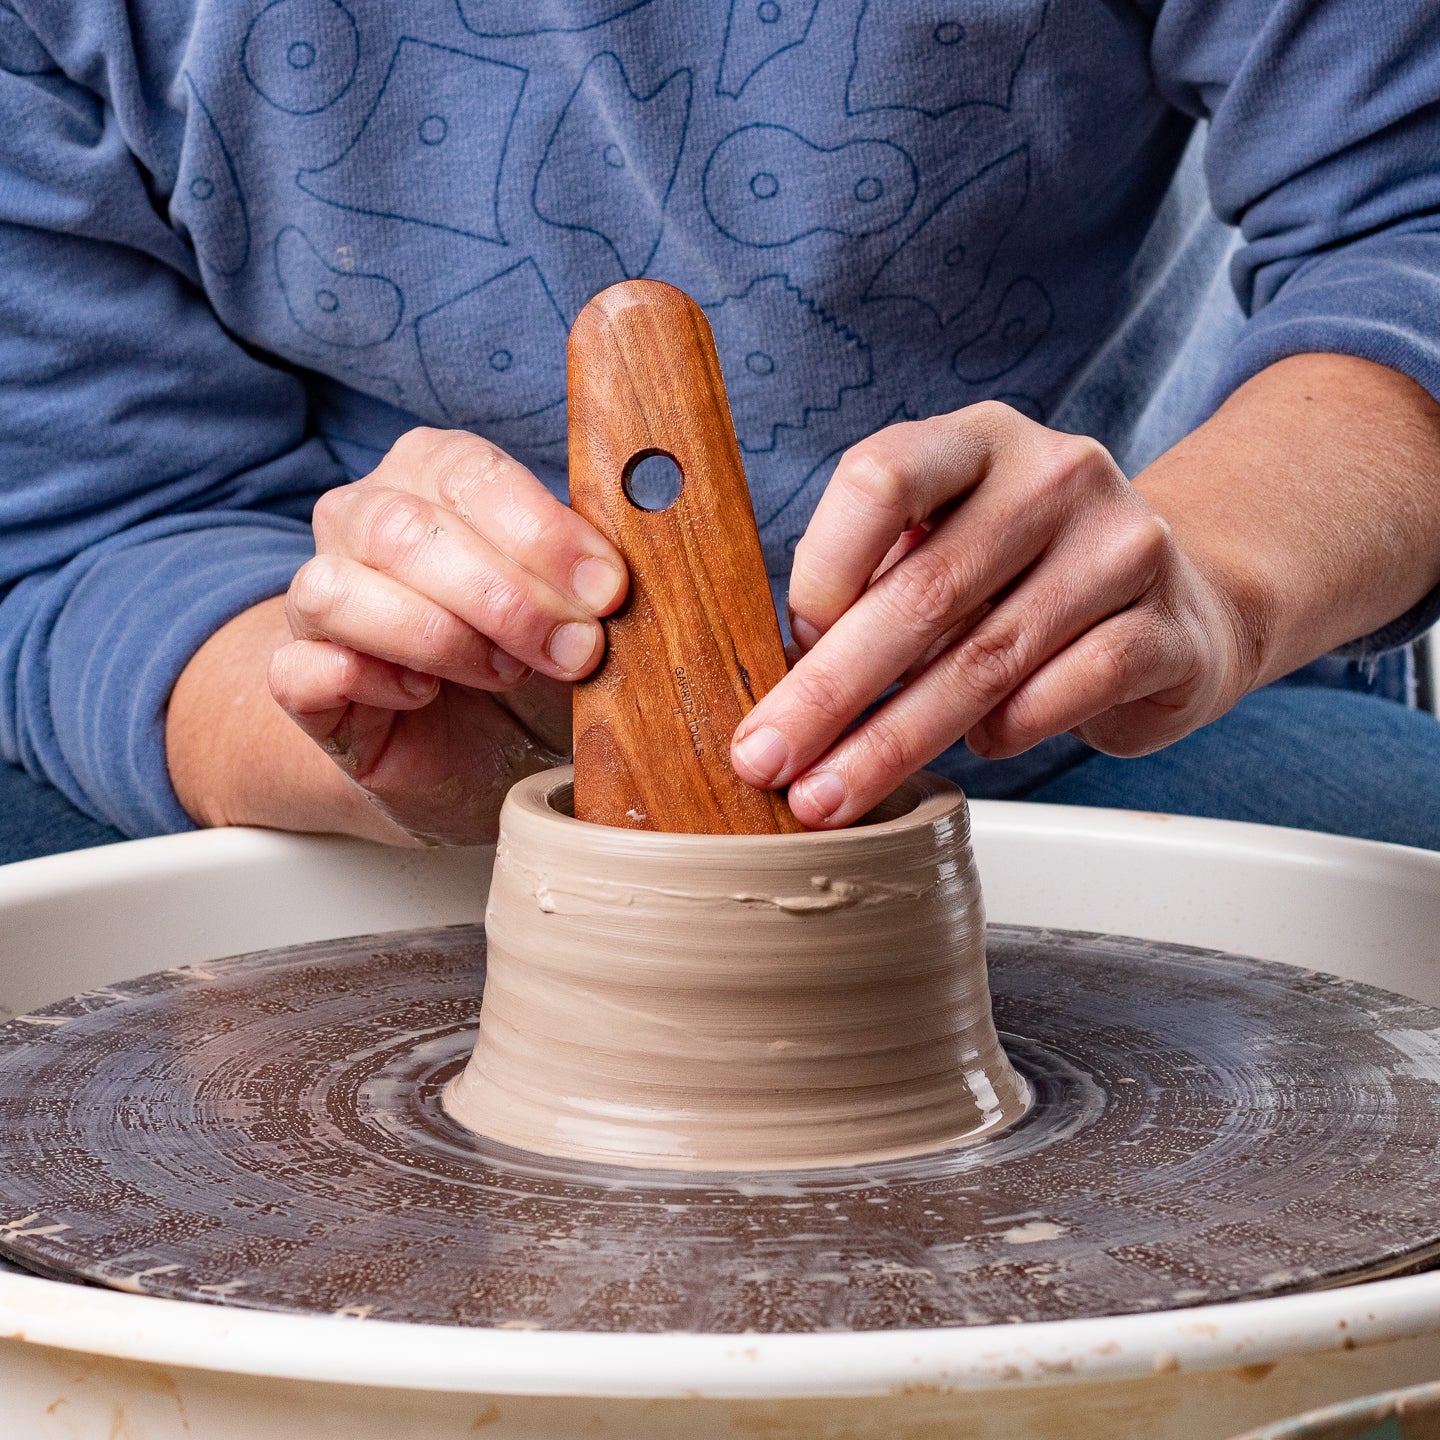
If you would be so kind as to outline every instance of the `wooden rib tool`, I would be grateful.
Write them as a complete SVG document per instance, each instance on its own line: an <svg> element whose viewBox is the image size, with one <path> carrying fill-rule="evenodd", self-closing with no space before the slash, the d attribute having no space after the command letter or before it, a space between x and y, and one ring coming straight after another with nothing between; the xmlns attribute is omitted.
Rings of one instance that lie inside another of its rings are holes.
<svg viewBox="0 0 1440 1440"><path fill-rule="evenodd" d="M751 788L729 766L730 737L741 719L787 670L751 503L711 331L700 308L684 293L659 281L637 280L614 285L591 300L575 321L568 344L570 504L614 543L630 567L630 593L623 607L606 621L607 651L598 671L574 689L575 815L583 820L615 826L684 833L776 833L802 830L780 795ZM680 493L666 508L647 511L630 498L630 479L637 464L659 454L679 467Z"/></svg>

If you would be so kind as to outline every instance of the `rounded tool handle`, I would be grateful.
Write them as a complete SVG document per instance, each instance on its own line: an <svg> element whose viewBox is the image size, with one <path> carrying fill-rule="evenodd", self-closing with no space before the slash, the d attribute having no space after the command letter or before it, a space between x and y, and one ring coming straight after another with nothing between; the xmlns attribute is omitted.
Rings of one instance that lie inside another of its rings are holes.
<svg viewBox="0 0 1440 1440"><path fill-rule="evenodd" d="M569 341L570 504L615 544L630 567L630 593L622 608L606 620L607 654L594 675L574 688L575 815L608 825L682 833L776 833L802 830L781 796L744 784L728 763L731 737L742 716L785 675L786 663L750 499L711 330L700 308L684 292L657 281L635 280L615 285L593 298L574 322ZM667 457L679 470L679 495L663 509L644 509L629 496L635 465L655 455Z"/></svg>

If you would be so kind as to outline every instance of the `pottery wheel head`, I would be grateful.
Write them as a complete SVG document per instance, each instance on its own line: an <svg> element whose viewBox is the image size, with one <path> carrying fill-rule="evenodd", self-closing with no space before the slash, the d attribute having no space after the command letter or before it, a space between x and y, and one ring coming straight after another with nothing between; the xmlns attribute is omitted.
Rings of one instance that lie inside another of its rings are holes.
<svg viewBox="0 0 1440 1440"><path fill-rule="evenodd" d="M989 941L995 1017L1006 1047L1037 1097L1026 1118L996 1138L874 1167L733 1175L649 1173L531 1157L473 1137L446 1119L438 1097L471 1050L486 959L483 931L464 927L323 943L169 971L63 1002L0 1027L0 1249L30 1268L148 1293L249 1306L458 1325L625 1331L800 1331L958 1325L1123 1313L1291 1291L1394 1273L1440 1253L1440 1015L1395 996L1284 966L1132 940L992 926Z"/></svg>

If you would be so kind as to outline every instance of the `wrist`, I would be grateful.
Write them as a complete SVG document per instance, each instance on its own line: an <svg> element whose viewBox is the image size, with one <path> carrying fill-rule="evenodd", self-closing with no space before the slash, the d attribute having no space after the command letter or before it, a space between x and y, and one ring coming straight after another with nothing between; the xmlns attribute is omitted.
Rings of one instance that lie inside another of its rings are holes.
<svg viewBox="0 0 1440 1440"><path fill-rule="evenodd" d="M1314 605L1307 605L1304 587L1291 583L1295 557L1243 522L1243 493L1227 486L1217 493L1208 482L1215 469L1192 451L1199 431L1136 478L1136 489L1167 524L1210 604L1211 612L1228 645L1232 669L1226 689L1226 706L1307 662L1328 647L1315 645L1317 630Z"/></svg>
<svg viewBox="0 0 1440 1440"><path fill-rule="evenodd" d="M299 831L347 834L397 845L417 843L399 826L380 813L317 746L295 726L270 696L266 676L272 653L291 638L281 596L241 613L213 635L192 659L177 682L167 711L166 748L171 781L182 807L201 828L244 825Z"/></svg>
<svg viewBox="0 0 1440 1440"><path fill-rule="evenodd" d="M1250 688L1269 683L1337 647L1384 626L1416 604L1440 579L1440 473L1433 461L1440 438L1440 406L1412 380L1381 365L1339 354L1301 354L1277 362L1245 382L1211 417L1138 476L1134 486L1171 525L1180 546L1227 604Z"/></svg>
<svg viewBox="0 0 1440 1440"><path fill-rule="evenodd" d="M1289 666L1280 658L1284 648L1277 641L1280 604L1272 578L1228 547L1208 546L1202 538L1198 543L1178 540L1213 606L1230 657L1229 678L1224 703L1227 708L1251 691L1286 673Z"/></svg>

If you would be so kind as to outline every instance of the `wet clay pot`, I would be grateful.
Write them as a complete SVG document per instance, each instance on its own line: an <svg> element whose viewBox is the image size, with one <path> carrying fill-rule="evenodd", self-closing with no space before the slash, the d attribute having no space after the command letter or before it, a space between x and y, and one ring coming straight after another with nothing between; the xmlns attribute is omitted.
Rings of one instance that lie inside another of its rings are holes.
<svg viewBox="0 0 1440 1440"><path fill-rule="evenodd" d="M721 836L659 833L588 824L571 816L572 771L560 768L521 780L506 798L487 916L488 970L478 1039L472 1059L445 1095L450 1115L493 1140L544 1154L651 1168L734 1170L832 1166L932 1151L1010 1124L1027 1108L1028 1090L999 1045L991 1016L984 951L983 910L970 848L967 805L959 789L936 776L918 775L867 820L850 829L827 833Z"/></svg>

